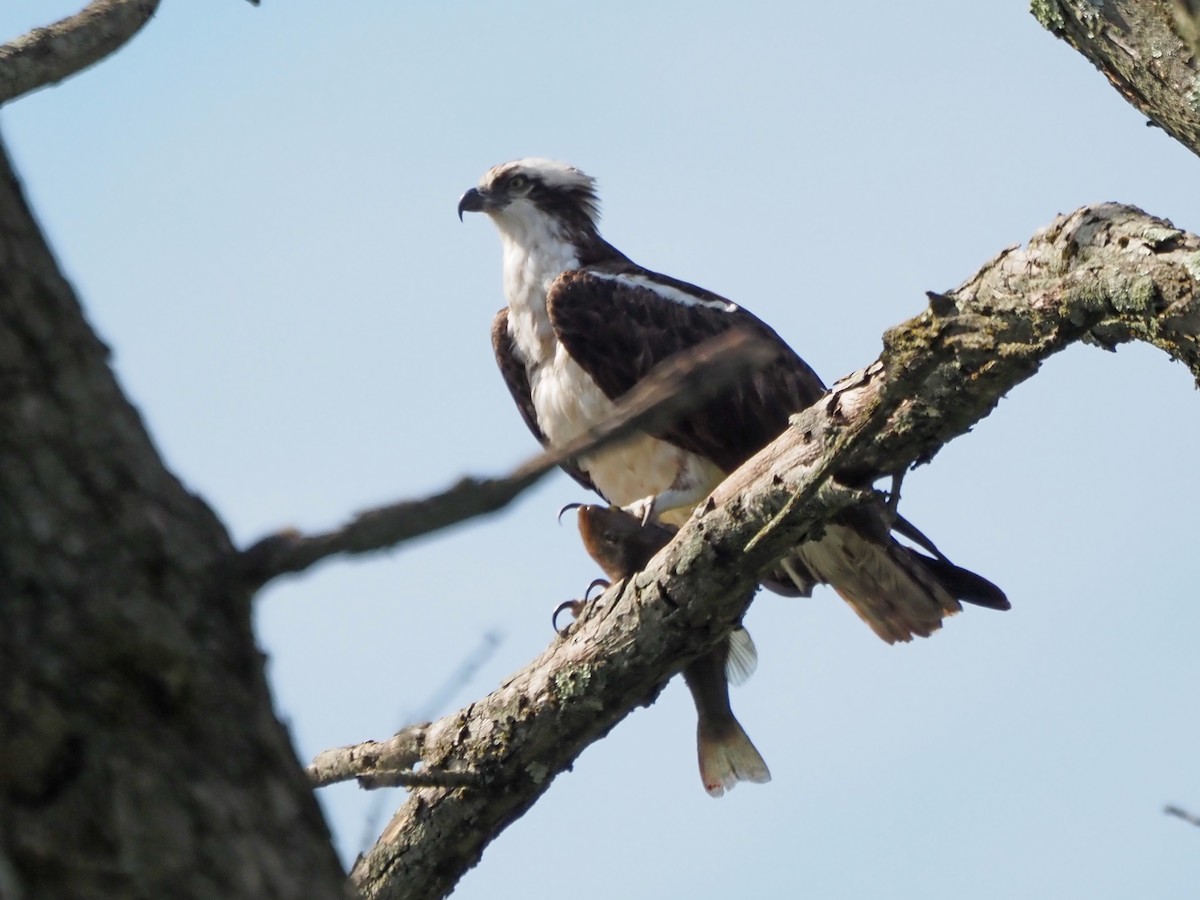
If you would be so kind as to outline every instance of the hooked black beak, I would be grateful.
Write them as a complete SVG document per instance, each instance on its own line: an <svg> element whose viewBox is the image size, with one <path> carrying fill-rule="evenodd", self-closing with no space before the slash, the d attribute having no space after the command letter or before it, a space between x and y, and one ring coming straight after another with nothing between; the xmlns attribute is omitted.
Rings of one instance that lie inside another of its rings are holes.
<svg viewBox="0 0 1200 900"><path fill-rule="evenodd" d="M489 197L477 188L471 188L461 196L457 209L460 221L463 221L463 212L477 212L484 211L488 204Z"/></svg>

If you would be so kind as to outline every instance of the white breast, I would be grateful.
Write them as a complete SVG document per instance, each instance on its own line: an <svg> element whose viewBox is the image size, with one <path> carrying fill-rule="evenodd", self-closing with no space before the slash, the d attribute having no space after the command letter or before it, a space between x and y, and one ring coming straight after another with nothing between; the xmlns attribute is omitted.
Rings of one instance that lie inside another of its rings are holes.
<svg viewBox="0 0 1200 900"><path fill-rule="evenodd" d="M532 383L533 401L539 424L552 446L562 446L611 417L614 406L592 379L568 355L562 345L555 342L556 350L552 359L534 371ZM646 435L641 435L581 460L581 466L589 475L599 491L613 504L625 505L670 488L687 465L689 454L665 442Z"/></svg>
<svg viewBox="0 0 1200 900"><path fill-rule="evenodd" d="M509 330L527 366L538 424L551 446L560 447L611 417L613 404L588 374L571 358L555 336L546 310L546 293L557 276L579 265L573 246L548 232L531 241L528 229L519 240L504 239L504 286L510 309ZM719 482L721 474L712 464L663 441L643 434L579 462L598 489L613 504L626 505L686 481Z"/></svg>

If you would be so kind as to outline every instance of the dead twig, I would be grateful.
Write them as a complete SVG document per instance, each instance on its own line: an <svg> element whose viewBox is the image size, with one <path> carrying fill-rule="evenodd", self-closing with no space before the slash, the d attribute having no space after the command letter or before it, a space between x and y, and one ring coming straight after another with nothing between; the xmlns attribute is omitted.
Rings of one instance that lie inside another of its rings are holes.
<svg viewBox="0 0 1200 900"><path fill-rule="evenodd" d="M1200 817L1192 814L1179 807L1172 805L1167 805L1163 810L1166 815L1176 817L1196 827L1200 827Z"/></svg>
<svg viewBox="0 0 1200 900"><path fill-rule="evenodd" d="M244 580L257 587L282 574L299 572L335 554L358 554L391 548L403 542L483 514L500 510L554 468L642 431L655 431L700 405L724 389L771 362L777 351L746 332L734 331L708 341L663 363L617 403L613 418L561 449L544 451L501 478L464 478L443 492L419 500L403 501L360 513L340 528L322 534L304 535L290 529L264 538L240 554L238 566Z"/></svg>

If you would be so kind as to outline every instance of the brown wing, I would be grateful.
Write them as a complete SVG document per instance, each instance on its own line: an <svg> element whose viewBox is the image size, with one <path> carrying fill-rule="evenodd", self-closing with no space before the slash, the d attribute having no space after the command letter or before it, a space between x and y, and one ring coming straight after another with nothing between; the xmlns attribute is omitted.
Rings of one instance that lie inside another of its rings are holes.
<svg viewBox="0 0 1200 900"><path fill-rule="evenodd" d="M548 310L555 332L570 354L612 400L618 398L667 357L733 327L744 327L778 346L781 354L772 365L656 436L713 460L728 473L786 429L789 416L818 400L826 390L817 375L765 323L721 297L694 286L621 262L567 272L554 282L548 294ZM815 581L831 583L885 641L908 640L914 635L928 635L964 601L997 609L1009 608L1003 592L986 579L953 565L938 553L933 544L905 520L899 530L935 555L927 557L892 540L887 519L877 509L862 509L830 528L822 540L806 543L786 561L785 572L770 575L768 586L795 584L794 593L809 594Z"/></svg>
<svg viewBox="0 0 1200 900"><path fill-rule="evenodd" d="M500 371L526 425L544 447L549 443L538 424L535 409L532 402L531 390L524 362L517 356L514 341L508 329L508 307L498 311L493 320L491 334L493 349ZM573 464L561 466L569 475L585 488L600 494L586 473Z"/></svg>
<svg viewBox="0 0 1200 900"><path fill-rule="evenodd" d="M619 398L668 357L737 326L745 328L780 347L780 355L774 363L655 436L713 460L723 471L730 472L786 429L789 416L814 403L826 390L820 379L771 328L749 312L701 288L627 264L610 272L597 269L567 271L552 284L546 302L555 333L572 357L611 399Z"/></svg>

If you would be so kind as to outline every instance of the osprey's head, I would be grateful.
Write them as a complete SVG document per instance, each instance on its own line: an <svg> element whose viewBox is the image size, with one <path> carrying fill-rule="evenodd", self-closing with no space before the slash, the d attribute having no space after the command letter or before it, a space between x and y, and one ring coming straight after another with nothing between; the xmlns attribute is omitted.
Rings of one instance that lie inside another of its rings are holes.
<svg viewBox="0 0 1200 900"><path fill-rule="evenodd" d="M462 195L458 205L459 218L465 212L486 212L503 231L518 233L544 229L548 219L567 232L594 232L599 214L595 180L578 169L563 163L540 158L527 158L497 165L484 174L479 184Z"/></svg>

